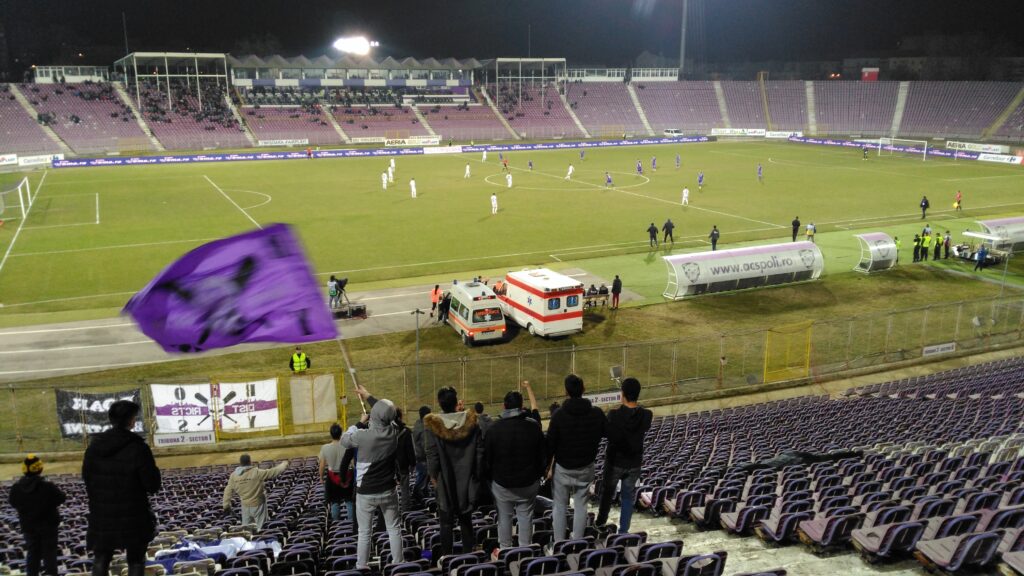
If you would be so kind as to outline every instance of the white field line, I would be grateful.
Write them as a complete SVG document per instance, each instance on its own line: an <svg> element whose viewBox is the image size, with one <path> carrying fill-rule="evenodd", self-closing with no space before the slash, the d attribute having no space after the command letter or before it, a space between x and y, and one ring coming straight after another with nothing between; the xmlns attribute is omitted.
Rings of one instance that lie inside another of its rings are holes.
<svg viewBox="0 0 1024 576"><path fill-rule="evenodd" d="M144 344L154 344L154 340L142 340L104 344L86 345L52 348L29 349L17 350L8 350L0 351L0 355L5 354L18 354L37 353L60 352L107 347L111 347Z"/></svg>
<svg viewBox="0 0 1024 576"><path fill-rule="evenodd" d="M32 201L25 213L24 217L20 222L0 262L0 271L2 271L4 266L6 263L25 223L35 203L35 199L38 195L39 191L42 187L49 172L48 170L45 170Z"/></svg>
<svg viewBox="0 0 1024 576"><path fill-rule="evenodd" d="M603 190L609 190L645 199L669 204L675 206L681 205L674 201L645 195L630 191L613 187L609 188L605 186L584 181L585 180L572 180L574 184L578 183L598 189ZM691 204L689 207L693 209L718 214L724 216L780 228L785 228L785 226L749 218L738 215L695 206ZM564 180L564 177L537 170L532 171L522 168L509 166L510 170L517 170L521 172L526 172L560 180ZM470 159L480 163L487 164L481 160L471 157Z"/></svg>
<svg viewBox="0 0 1024 576"><path fill-rule="evenodd" d="M3 305L4 308L9 308L42 304L81 300L115 296L136 294L136 291L128 291L124 292L120 292L88 295L51 299L37 301L8 304Z"/></svg>
<svg viewBox="0 0 1024 576"><path fill-rule="evenodd" d="M100 224L100 211L99 206L100 204L98 191L95 195L95 214L96 218L95 220L95 224Z"/></svg>
<svg viewBox="0 0 1024 576"><path fill-rule="evenodd" d="M970 177L958 178L951 178L943 179L943 181L950 182L968 181L979 180L991 179L1014 178L1019 178L1024 177L1024 173L1020 173L1016 174L999 175L991 176Z"/></svg>
<svg viewBox="0 0 1024 576"><path fill-rule="evenodd" d="M40 329L13 331L0 331L0 337L15 335L26 335L50 333L80 331L98 329L114 328L135 325L129 321L124 323L97 325L93 325L62 328Z"/></svg>
<svg viewBox="0 0 1024 576"><path fill-rule="evenodd" d="M202 238L200 239L177 240L156 242L116 245L71 249L34 252L16 253L11 255L11 257L19 257L49 255L74 253L96 251L145 247L163 245L213 241L219 238Z"/></svg>
<svg viewBox="0 0 1024 576"><path fill-rule="evenodd" d="M52 368L25 370L5 371L0 371L0 376L42 373L64 372L90 370L99 370L119 367L136 366L162 362L166 362L167 358L157 360L122 363L109 363L101 365L74 366L58 368Z"/></svg>
<svg viewBox="0 0 1024 576"><path fill-rule="evenodd" d="M215 183L207 176L203 175L204 179L210 184L226 199L234 206L254 224L260 229L264 227L258 223L252 216L229 196Z"/></svg>
<svg viewBox="0 0 1024 576"><path fill-rule="evenodd" d="M70 227L87 226L96 225L98 222L82 222L80 223L54 224L50 225L46 225L30 226L26 227L26 230L34 230L49 229Z"/></svg>

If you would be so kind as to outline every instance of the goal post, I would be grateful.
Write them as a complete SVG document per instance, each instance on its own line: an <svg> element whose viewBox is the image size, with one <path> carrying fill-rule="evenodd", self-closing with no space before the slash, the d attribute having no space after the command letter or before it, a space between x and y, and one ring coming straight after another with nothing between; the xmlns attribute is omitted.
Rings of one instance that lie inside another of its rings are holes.
<svg viewBox="0 0 1024 576"><path fill-rule="evenodd" d="M926 160L928 155L928 142L925 140L916 140L879 137L878 146L878 156L891 156L895 155L904 156L919 156L922 161Z"/></svg>
<svg viewBox="0 0 1024 576"><path fill-rule="evenodd" d="M17 184L0 188L0 219L6 219L25 218L34 200L31 193L30 183L27 177L23 177Z"/></svg>

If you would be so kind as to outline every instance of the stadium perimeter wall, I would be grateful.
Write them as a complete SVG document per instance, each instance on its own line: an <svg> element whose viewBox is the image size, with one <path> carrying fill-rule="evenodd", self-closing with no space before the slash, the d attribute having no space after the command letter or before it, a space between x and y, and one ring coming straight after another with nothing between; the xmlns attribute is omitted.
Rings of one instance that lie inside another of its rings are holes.
<svg viewBox="0 0 1024 576"><path fill-rule="evenodd" d="M534 143L382 148L370 149L336 149L312 151L313 159L380 157L489 152L541 151L643 146L671 144L690 144L717 141L718 136L690 136L686 137L667 137L626 140L608 140ZM51 168L72 168L151 165L200 164L207 163L286 160L309 160L305 151L290 151L264 152L254 151L217 154L198 154L68 159L56 154L50 163ZM1021 165L1023 157L970 151L929 148L928 155L949 159L982 161ZM869 144L862 141L792 136L786 140L793 143L852 148L872 147L877 148L877 144ZM888 145L885 150L899 152L920 153L921 149L910 146Z"/></svg>
<svg viewBox="0 0 1024 576"><path fill-rule="evenodd" d="M390 398L412 415L420 405L432 405L438 387L455 386L467 402L481 401L494 413L507 390L518 389L522 380L530 380L543 409L563 397L562 381L568 372L584 377L590 393L614 392L617 386L608 378L612 366L621 366L623 374L637 377L645 384L644 403L649 406L676 406L683 403L778 391L871 373L1024 346L1024 296L1017 295L905 309L855 317L721 334L716 338L693 338L565 348L481 358L454 358L450 360L359 368L357 378L377 396ZM12 382L0 403L0 456L0 462L11 461L26 451L61 454L76 459L87 444L88 434L68 437L61 425L68 422L67 407L61 415L61 398L70 395L138 394L144 409L146 435L153 443L156 414L151 384L217 386L225 383L276 380L276 426L247 432L218 429L202 444L156 448L162 454L215 452L305 444L323 438L334 417L352 424L361 412L353 396L347 406L339 399L352 385L342 370L316 372L332 384L320 402L336 401L332 417L308 420L310 401L298 380L309 379L288 374L213 374L146 382L113 382L104 386L75 386L72 376L59 392L50 385ZM82 412L82 422L91 416Z"/></svg>

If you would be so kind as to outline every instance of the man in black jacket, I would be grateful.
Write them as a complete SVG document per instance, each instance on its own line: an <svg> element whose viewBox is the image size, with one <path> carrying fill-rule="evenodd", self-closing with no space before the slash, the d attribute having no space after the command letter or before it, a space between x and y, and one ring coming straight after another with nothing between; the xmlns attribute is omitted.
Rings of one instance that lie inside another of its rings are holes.
<svg viewBox="0 0 1024 576"><path fill-rule="evenodd" d="M596 523L600 526L606 523L617 483L621 481L621 510L619 524L619 533L628 533L634 502L634 492L641 470L645 434L650 429L653 413L637 404L641 389L639 381L634 378L627 378L621 384L621 406L609 412L607 430L608 442L603 479L603 489Z"/></svg>
<svg viewBox="0 0 1024 576"><path fill-rule="evenodd" d="M545 441L539 420L535 419L536 407L531 405L532 411L523 410L523 395L516 391L509 391L504 398L504 411L484 437L485 445L481 477L491 479L491 487L498 513L498 542L501 549L511 548L512 544L512 517L514 513L517 518L519 546L529 546L532 542L532 524L535 502L541 478L545 472Z"/></svg>
<svg viewBox="0 0 1024 576"><path fill-rule="evenodd" d="M59 506L66 501L65 494L55 485L41 477L44 463L34 454L28 454L22 465L23 476L11 488L9 498L11 506L17 511L23 536L25 541L26 557L25 569L27 576L38 576L41 565L45 565L45 573L54 576L58 574L57 554L58 550L58 529L60 522Z"/></svg>
<svg viewBox="0 0 1024 576"><path fill-rule="evenodd" d="M150 449L142 437L132 431L140 412L140 405L128 400L113 402L107 413L112 428L93 436L83 458L82 476L89 501L89 512L86 545L94 553L92 572L94 576L107 576L114 549L126 549L129 576L143 576L147 549L155 533L155 516L150 506L149 497L161 489L161 477Z"/></svg>
<svg viewBox="0 0 1024 576"><path fill-rule="evenodd" d="M443 414L428 414L424 419L424 444L429 476L437 492L437 505L441 531L439 555L434 560L439 561L441 557L451 554L453 549L455 522L460 526L462 549L468 552L475 548L475 536L471 517L479 489L479 461L482 456L483 438L478 425L477 415L474 410L462 410L455 388L445 387L438 390L437 399Z"/></svg>
<svg viewBox="0 0 1024 576"><path fill-rule="evenodd" d="M403 464L399 466L398 473L400 481L400 507L403 514L411 511L413 504L413 489L410 483L410 470L414 467L416 455L413 440L412 432L404 422L401 408L396 408L395 426L398 431L398 444L399 460Z"/></svg>
<svg viewBox="0 0 1024 576"><path fill-rule="evenodd" d="M570 494L573 500L574 512L572 539L583 539L587 520L588 489L595 477L595 463L599 445L606 432L606 419L603 412L591 404L590 400L583 398L584 381L572 373L565 378L565 388L568 398L550 420L547 437L548 451L553 463L548 473L553 479L553 540L557 542L566 538L566 518Z"/></svg>

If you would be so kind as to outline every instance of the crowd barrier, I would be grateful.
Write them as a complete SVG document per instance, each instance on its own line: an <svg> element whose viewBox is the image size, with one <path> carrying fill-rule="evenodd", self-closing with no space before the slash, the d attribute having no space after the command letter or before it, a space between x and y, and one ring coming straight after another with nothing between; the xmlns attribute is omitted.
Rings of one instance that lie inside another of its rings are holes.
<svg viewBox="0 0 1024 576"><path fill-rule="evenodd" d="M676 403L701 397L759 391L768 386L794 385L823 376L840 376L864 369L882 369L896 363L1019 345L1024 335L1024 296L1014 296L931 305L847 318L781 324L756 330L652 341L566 347L482 357L469 357L358 368L357 380L378 397L391 399L407 413L407 422L412 423L419 405L434 405L438 388L454 385L467 405L480 401L491 415L499 412L506 391L520 389L522 380L529 380L545 415L551 403L564 399L564 376L573 372L584 378L589 393L615 393L611 373L641 379L644 403ZM129 397L141 401L145 417L139 429L155 447L234 442L309 433L325 434L333 421L354 423L361 411L347 375L340 367L299 376L288 374L214 374L182 380L134 381L104 386L77 386L73 375L56 391L51 384L10 383L0 406L0 453L83 451L90 433L103 427L106 407L116 398Z"/></svg>

